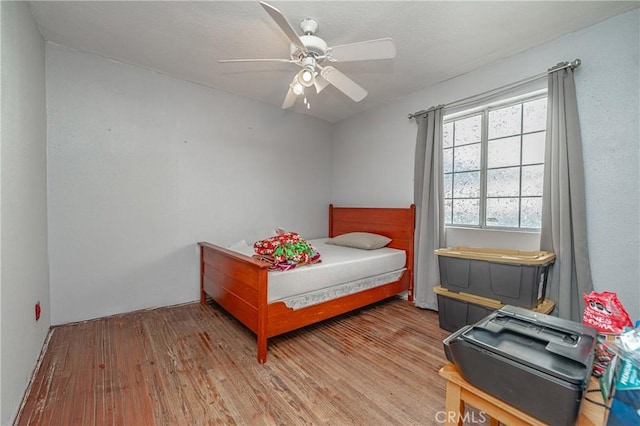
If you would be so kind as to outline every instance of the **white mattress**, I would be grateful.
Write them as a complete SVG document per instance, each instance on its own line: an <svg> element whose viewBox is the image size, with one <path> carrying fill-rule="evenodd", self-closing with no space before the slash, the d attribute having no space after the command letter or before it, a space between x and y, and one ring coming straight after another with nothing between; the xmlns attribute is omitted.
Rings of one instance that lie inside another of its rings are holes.
<svg viewBox="0 0 640 426"><path fill-rule="evenodd" d="M269 271L268 301L272 302L284 300L295 296L377 276L404 269L406 262L406 251L384 247L376 250L366 250L330 245L324 243L328 238L321 239L308 240L321 255L321 262L316 264L301 266L288 271ZM254 254L252 249L236 249L241 253L250 256ZM378 285L386 283L378 281Z"/></svg>

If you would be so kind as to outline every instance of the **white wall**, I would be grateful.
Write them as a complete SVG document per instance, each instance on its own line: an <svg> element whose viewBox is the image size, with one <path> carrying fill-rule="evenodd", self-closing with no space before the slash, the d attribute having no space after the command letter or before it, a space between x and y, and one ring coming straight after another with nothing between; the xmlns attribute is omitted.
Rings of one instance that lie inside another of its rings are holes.
<svg viewBox="0 0 640 426"><path fill-rule="evenodd" d="M1 388L0 425L12 424L38 358L50 325L49 278L47 251L46 144L45 87L45 46L26 2L1 2L2 20L2 54L1 67L2 89L2 139L0 161L2 191L1 196L0 256L1 260L1 324L0 328L1 350ZM42 315L39 321L35 321L34 306L37 301L41 303Z"/></svg>
<svg viewBox="0 0 640 426"><path fill-rule="evenodd" d="M330 187L332 126L325 122L222 92L49 43L46 47L47 74L49 234L52 319L53 325L135 310L197 300L199 296L199 271L196 243L203 240L225 245L244 239L251 242L271 234L274 225L297 231L307 238L326 236Z"/></svg>
<svg viewBox="0 0 640 426"><path fill-rule="evenodd" d="M580 58L583 64L576 72L576 77L585 166L588 236L592 273L596 290L616 291L633 319L640 319L640 276L639 181L639 130L638 126L640 79L639 74L640 26L638 9L603 22L459 77L430 87L404 98L350 118L337 124L334 131L332 202L337 203L408 205L413 201L413 167L416 131L415 120L408 120L406 114L441 104L445 104L496 88L540 73L559 62ZM495 233L490 233L479 239L473 234L474 244L483 241L485 246L496 246ZM531 249L532 238L527 238L512 248Z"/></svg>

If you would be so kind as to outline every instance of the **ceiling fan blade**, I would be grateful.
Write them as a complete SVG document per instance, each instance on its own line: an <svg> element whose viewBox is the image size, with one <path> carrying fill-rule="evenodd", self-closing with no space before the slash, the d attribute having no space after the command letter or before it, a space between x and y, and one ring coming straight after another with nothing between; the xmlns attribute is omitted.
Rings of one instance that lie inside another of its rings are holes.
<svg viewBox="0 0 640 426"><path fill-rule="evenodd" d="M261 5L281 29L292 43L297 47L307 53L307 50L298 35L284 15L280 11L274 7L264 2L260 2Z"/></svg>
<svg viewBox="0 0 640 426"><path fill-rule="evenodd" d="M228 59L218 60L219 63L225 63L246 62L277 62L290 63L294 63L296 62L290 59L263 59L257 58L259 59Z"/></svg>
<svg viewBox="0 0 640 426"><path fill-rule="evenodd" d="M330 60L338 62L359 61L366 60L389 59L396 57L396 47L394 42L390 37L381 39L371 40L334 46L329 49L328 55Z"/></svg>
<svg viewBox="0 0 640 426"><path fill-rule="evenodd" d="M288 91L285 97L284 101L282 105L282 109L287 109L293 106L297 98L297 95L296 95L291 87L289 87Z"/></svg>
<svg viewBox="0 0 640 426"><path fill-rule="evenodd" d="M316 89L316 93L320 93L329 83L329 82L319 74L317 72L314 78L314 85Z"/></svg>
<svg viewBox="0 0 640 426"><path fill-rule="evenodd" d="M367 96L368 92L340 71L331 66L326 66L321 71L321 76L334 86L356 102L359 102Z"/></svg>

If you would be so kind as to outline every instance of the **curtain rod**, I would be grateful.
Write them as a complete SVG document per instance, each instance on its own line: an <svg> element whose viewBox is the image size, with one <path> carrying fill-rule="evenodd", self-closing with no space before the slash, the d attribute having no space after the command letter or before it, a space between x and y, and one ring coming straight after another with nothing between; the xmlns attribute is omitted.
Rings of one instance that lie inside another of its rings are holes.
<svg viewBox="0 0 640 426"><path fill-rule="evenodd" d="M553 72L567 68L575 69L581 65L581 59L576 59L571 62L562 62L548 69L547 71L519 81L512 83L475 95L446 104L430 107L429 109L423 110L408 114L408 120L424 114L441 107L447 107L456 106L472 99L491 94L497 94L503 91L507 91L532 82L542 78Z"/></svg>

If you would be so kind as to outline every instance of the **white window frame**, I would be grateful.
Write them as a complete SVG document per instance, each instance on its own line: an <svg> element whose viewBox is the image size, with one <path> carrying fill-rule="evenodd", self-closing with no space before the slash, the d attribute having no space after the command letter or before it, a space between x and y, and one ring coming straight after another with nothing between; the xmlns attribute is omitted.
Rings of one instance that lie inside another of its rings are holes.
<svg viewBox="0 0 640 426"><path fill-rule="evenodd" d="M547 97L547 89L543 89L508 98L486 103L473 108L457 112L451 114L447 114L443 118L443 126L448 123L469 117L478 115L482 115L481 144L480 192L479 201L479 225L453 224L445 224L446 228L474 229L496 231L506 231L518 233L540 233L540 228L534 228L495 226L486 225L487 189L487 174L488 166L487 162L488 140L488 113L493 110L524 103ZM522 199L521 191L521 187L517 198ZM522 158L519 165L522 169Z"/></svg>

